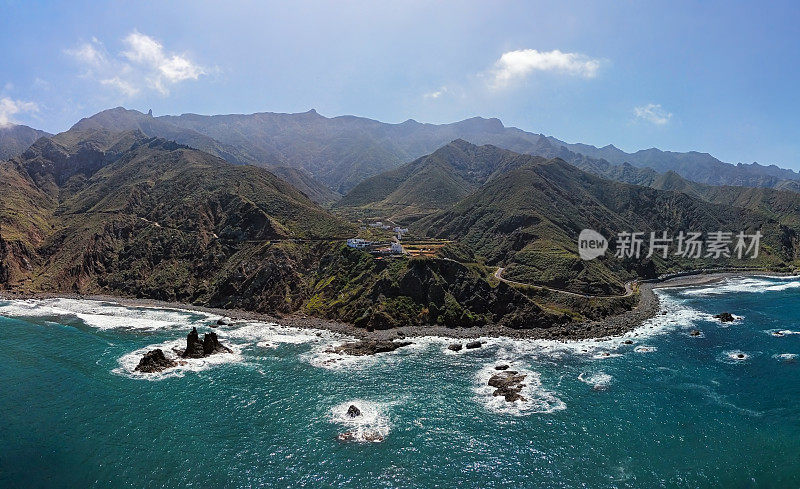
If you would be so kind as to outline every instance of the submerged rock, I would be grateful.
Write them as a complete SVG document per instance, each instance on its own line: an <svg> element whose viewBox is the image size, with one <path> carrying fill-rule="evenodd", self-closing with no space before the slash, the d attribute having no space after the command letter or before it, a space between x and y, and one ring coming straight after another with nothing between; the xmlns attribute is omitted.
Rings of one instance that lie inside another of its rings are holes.
<svg viewBox="0 0 800 489"><path fill-rule="evenodd" d="M627 339L623 341L624 344L629 345L630 345L634 343L633 340L629 339Z"/></svg>
<svg viewBox="0 0 800 489"><path fill-rule="evenodd" d="M448 346L448 349L451 351L457 352L461 351L463 347L461 343L453 343Z"/></svg>
<svg viewBox="0 0 800 489"><path fill-rule="evenodd" d="M525 373L520 375L517 371L507 370L493 375L488 381L488 385L496 388L492 396L503 396L507 402L513 402L519 400L524 401L526 400L520 393L525 384L522 383L526 377Z"/></svg>
<svg viewBox="0 0 800 489"><path fill-rule="evenodd" d="M369 431L362 433L354 432L350 431L339 434L337 438L341 441L356 441L377 442L381 442L385 439L383 435L376 431Z"/></svg>
<svg viewBox="0 0 800 489"><path fill-rule="evenodd" d="M713 316L722 322L731 322L735 320L735 318L731 313L727 312L724 312Z"/></svg>
<svg viewBox="0 0 800 489"><path fill-rule="evenodd" d="M199 335L195 327L187 336L187 345L185 350L181 353L181 357L186 358L201 358L218 353L230 353L233 351L220 343L216 333L210 332L205 334L202 342L199 338Z"/></svg>
<svg viewBox="0 0 800 489"><path fill-rule="evenodd" d="M702 333L699 330L695 329L688 334L691 336L696 337L701 336Z"/></svg>
<svg viewBox="0 0 800 489"><path fill-rule="evenodd" d="M483 343L480 341L476 341L469 342L466 344L466 348L469 349L476 349L481 347Z"/></svg>
<svg viewBox="0 0 800 489"><path fill-rule="evenodd" d="M348 409L346 415L352 418L357 417L361 415L361 412L359 408L354 405L350 405Z"/></svg>
<svg viewBox="0 0 800 489"><path fill-rule="evenodd" d="M411 345L413 343L409 341L370 340L362 340L360 341L350 342L332 348L326 351L333 353L346 354L356 356L363 356L394 351L399 348Z"/></svg>
<svg viewBox="0 0 800 489"><path fill-rule="evenodd" d="M216 322L216 325L221 326L230 324L227 320L223 318L219 318Z"/></svg>
<svg viewBox="0 0 800 489"><path fill-rule="evenodd" d="M499 365L495 367L495 370L501 371L506 370L509 368L509 365L503 364L504 365Z"/></svg>
<svg viewBox="0 0 800 489"><path fill-rule="evenodd" d="M178 365L176 362L167 358L161 349L156 349L149 351L140 359L139 363L135 369L135 371L146 373L156 373Z"/></svg>

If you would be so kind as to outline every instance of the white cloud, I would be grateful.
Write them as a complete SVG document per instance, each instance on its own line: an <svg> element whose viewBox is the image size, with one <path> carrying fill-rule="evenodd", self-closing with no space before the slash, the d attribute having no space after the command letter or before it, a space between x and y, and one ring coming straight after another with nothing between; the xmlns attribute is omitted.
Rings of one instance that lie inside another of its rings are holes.
<svg viewBox="0 0 800 489"><path fill-rule="evenodd" d="M561 73L588 78L595 78L601 65L601 60L591 58L585 55L577 53L565 53L558 50L546 51L540 51L533 49L525 49L506 52L496 61L494 67L491 71L490 88L503 88L514 82L525 78L535 71L545 71Z"/></svg>
<svg viewBox="0 0 800 489"><path fill-rule="evenodd" d="M635 107L633 110L636 117L645 121L658 125L664 125L668 123L672 117L673 114L664 110L660 104L650 103L646 105Z"/></svg>
<svg viewBox="0 0 800 489"><path fill-rule="evenodd" d="M186 57L178 54L167 54L161 43L146 35L134 31L126 37L124 41L128 46L128 50L122 53L124 57L150 72L147 78L149 85L163 94L168 94L167 85L176 83L186 80L195 80L205 73L203 68L195 64Z"/></svg>
<svg viewBox="0 0 800 489"><path fill-rule="evenodd" d="M36 103L26 101L16 100L6 97L0 99L0 126L4 126L12 123L11 117L16 114L26 112L34 112L38 111L38 107Z"/></svg>
<svg viewBox="0 0 800 489"><path fill-rule="evenodd" d="M423 94L423 97L427 99L437 99L448 92L449 91L447 86L442 86L437 90Z"/></svg>
<svg viewBox="0 0 800 489"><path fill-rule="evenodd" d="M65 53L73 57L86 66L92 68L101 67L108 63L107 58L102 45L96 38L92 38L92 42L88 42L81 44L77 47L65 50Z"/></svg>
<svg viewBox="0 0 800 489"><path fill-rule="evenodd" d="M118 76L114 76L116 77L99 80L101 84L107 86L114 87L126 96L131 97L136 95L141 91L130 83L122 79Z"/></svg>
<svg viewBox="0 0 800 489"><path fill-rule="evenodd" d="M134 30L122 40L127 48L117 56L109 56L100 41L93 39L91 43L84 43L75 48L66 50L65 53L73 57L87 69L85 76L97 80L101 85L113 88L126 97L133 97L145 89L153 89L164 95L168 95L171 86L187 80L196 80L207 72L204 68L190 60L186 55L168 52L160 42L153 38Z"/></svg>

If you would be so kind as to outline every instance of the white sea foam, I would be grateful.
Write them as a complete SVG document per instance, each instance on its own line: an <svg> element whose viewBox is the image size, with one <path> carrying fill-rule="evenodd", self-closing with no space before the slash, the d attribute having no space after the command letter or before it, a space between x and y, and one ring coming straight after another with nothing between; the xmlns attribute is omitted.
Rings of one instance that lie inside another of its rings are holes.
<svg viewBox="0 0 800 489"><path fill-rule="evenodd" d="M373 355L364 355L358 356L333 352L333 348L351 341L355 341L355 338L346 339L326 342L316 346L299 357L306 362L313 366L330 370L350 370L367 368L381 362L385 362L388 356L394 355L395 352L390 352L380 353Z"/></svg>
<svg viewBox="0 0 800 489"><path fill-rule="evenodd" d="M233 353L217 353L207 357L196 359L179 357L175 350L184 348L186 344L186 339L179 339L151 345L137 350L122 356L118 361L119 366L112 370L113 373L131 378L156 381L174 377L183 377L186 372L199 372L223 364L242 362L241 349L237 345L227 344ZM162 350L167 358L178 362L177 366L155 373L145 373L134 370L145 353L157 348Z"/></svg>
<svg viewBox="0 0 800 489"><path fill-rule="evenodd" d="M304 329L282 326L276 323L253 322L235 323L235 324L218 329L219 336L241 344L265 344L269 345L280 344L301 344L331 341L339 336L334 333L321 330Z"/></svg>
<svg viewBox="0 0 800 489"><path fill-rule="evenodd" d="M605 372L597 372L593 373L583 372L578 376L578 380L592 386L594 390L599 391L608 389L613 381L613 377Z"/></svg>
<svg viewBox="0 0 800 489"><path fill-rule="evenodd" d="M380 442L388 436L392 428L390 419L387 413L390 404L369 401L361 399L354 399L337 405L330 409L328 416L330 422L342 426L345 430L339 435L343 439L359 442ZM347 414L350 405L356 406L360 410L360 415L352 417Z"/></svg>
<svg viewBox="0 0 800 489"><path fill-rule="evenodd" d="M797 288L800 288L800 281L791 279L796 279L799 277L780 277L758 276L751 276L749 277L743 277L727 278L718 283L709 286L699 287L689 287L682 289L681 294L687 296L699 296L722 295L734 293L759 293L780 291Z"/></svg>
<svg viewBox="0 0 800 489"><path fill-rule="evenodd" d="M772 357L781 362L788 363L793 363L797 362L798 359L798 355L793 353L783 353L781 354L772 355L774 356Z"/></svg>
<svg viewBox="0 0 800 489"><path fill-rule="evenodd" d="M502 396L493 396L495 388L488 385L489 379L494 375L501 372L495 369L498 363L492 363L481 369L477 374L475 392L479 401L489 410L493 412L516 415L522 415L538 413L547 414L566 409L566 404L551 391L546 389L542 384L541 377L538 372L512 365L507 369L515 371L526 376L522 383L524 384L519 394L526 399L509 402Z"/></svg>
<svg viewBox="0 0 800 489"><path fill-rule="evenodd" d="M657 351L657 348L654 346L645 345L641 345L634 348L634 351L638 353L651 353Z"/></svg>
<svg viewBox="0 0 800 489"><path fill-rule="evenodd" d="M765 331L766 333L771 335L775 337L781 337L793 335L800 335L800 331L789 330L785 329L784 330L772 329L774 330L769 330Z"/></svg>
<svg viewBox="0 0 800 489"><path fill-rule="evenodd" d="M745 362L751 358L751 355L747 353L740 350L727 350L722 352L721 356L718 358L720 362L727 363L731 363L733 364Z"/></svg>
<svg viewBox="0 0 800 489"><path fill-rule="evenodd" d="M218 316L175 309L164 309L145 307L128 307L109 302L60 298L51 299L16 300L0 305L0 315L9 317L76 318L91 327L103 330L110 329L126 329L151 331L169 328L193 326L217 319Z"/></svg>

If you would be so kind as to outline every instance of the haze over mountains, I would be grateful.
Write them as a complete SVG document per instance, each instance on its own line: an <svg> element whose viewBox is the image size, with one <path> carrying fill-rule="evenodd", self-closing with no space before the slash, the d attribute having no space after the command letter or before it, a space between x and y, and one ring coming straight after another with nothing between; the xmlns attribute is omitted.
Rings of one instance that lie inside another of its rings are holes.
<svg viewBox="0 0 800 489"><path fill-rule="evenodd" d="M20 154L41 137L51 136L47 132L35 129L24 125L8 124L4 125L0 124L0 160L4 160Z"/></svg>
<svg viewBox="0 0 800 489"><path fill-rule="evenodd" d="M798 173L773 166L749 165L732 165L718 160L707 154L694 152L680 153L651 149L629 154L609 145L603 148L580 144L569 144L554 138L505 126L497 119L474 118L450 124L425 124L411 120L398 124L390 124L353 116L325 117L313 111L295 114L266 113L206 116L191 114L155 117L136 111L116 107L77 122L75 129L102 128L115 131L137 129L149 136L165 138L203 150L237 164L250 164L266 167L287 167L305 170L306 174L342 195L365 179L428 154L456 139L462 139L477 145L489 144L520 153L552 158L557 157L582 169L610 179L648 186L662 173L672 170L687 179L700 183L800 190L800 177ZM305 184L297 180L291 180L301 190Z"/></svg>

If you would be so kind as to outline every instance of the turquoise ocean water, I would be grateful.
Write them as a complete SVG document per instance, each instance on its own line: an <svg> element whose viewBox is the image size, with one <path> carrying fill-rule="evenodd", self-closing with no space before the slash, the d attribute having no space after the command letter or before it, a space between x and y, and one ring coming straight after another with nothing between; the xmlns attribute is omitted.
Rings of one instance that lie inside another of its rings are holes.
<svg viewBox="0 0 800 489"><path fill-rule="evenodd" d="M167 349L179 345L192 325L204 332L215 317L185 311L122 307L115 304L61 299L0 302L0 487L462 487L800 487L800 356L800 282L798 278L751 277L731 280L716 286L661 292L664 313L624 338L568 343L492 339L479 351L447 352L448 339L427 338L397 352L365 358L344 358L324 351L344 338L326 332L302 331L251 322L219 328L220 340L234 348L234 353L197 361L160 375L132 374L140 354L157 344ZM484 386L490 374L502 363L527 374L526 403L507 404ZM383 434L381 443L338 441L337 435L346 431ZM721 324L710 316L726 310L740 317L735 323ZM354 422L343 414L351 403L359 406L364 414ZM687 334L695 327L703 333L699 338Z"/></svg>

